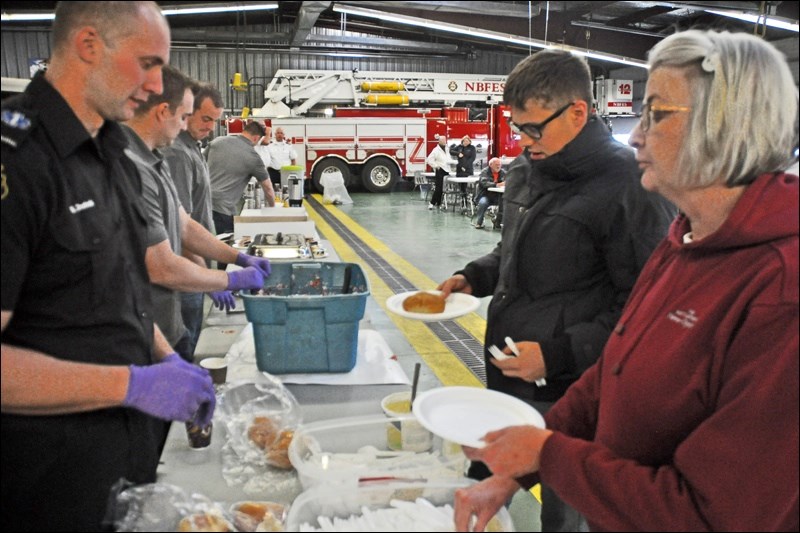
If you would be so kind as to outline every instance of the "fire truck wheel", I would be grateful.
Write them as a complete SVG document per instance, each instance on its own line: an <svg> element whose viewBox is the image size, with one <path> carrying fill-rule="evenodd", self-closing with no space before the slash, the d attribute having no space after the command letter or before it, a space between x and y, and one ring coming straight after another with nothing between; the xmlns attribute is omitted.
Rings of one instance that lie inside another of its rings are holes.
<svg viewBox="0 0 800 533"><path fill-rule="evenodd" d="M331 172L340 172L344 180L345 186L350 185L351 176L350 169L346 162L336 158L325 158L314 166L312 173L312 183L316 191L320 193L325 193L321 184L321 177L325 174Z"/></svg>
<svg viewBox="0 0 800 533"><path fill-rule="evenodd" d="M363 186L371 192L377 192L386 193L390 192L394 184L399 179L399 171L395 162L388 158L384 157L376 157L365 163L361 174Z"/></svg>

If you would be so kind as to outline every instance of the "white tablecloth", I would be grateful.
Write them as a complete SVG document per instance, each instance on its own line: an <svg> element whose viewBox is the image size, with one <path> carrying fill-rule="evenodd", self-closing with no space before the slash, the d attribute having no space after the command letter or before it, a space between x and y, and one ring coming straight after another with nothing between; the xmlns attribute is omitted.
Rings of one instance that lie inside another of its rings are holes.
<svg viewBox="0 0 800 533"><path fill-rule="evenodd" d="M410 384L410 380L396 360L394 354L378 331L361 328L359 332L356 365L350 373L326 373L284 374L276 376L284 383L303 384L347 385ZM255 366L255 347L253 335L252 324L248 324L243 330L226 355L228 362L227 382L242 380L258 382L264 379Z"/></svg>

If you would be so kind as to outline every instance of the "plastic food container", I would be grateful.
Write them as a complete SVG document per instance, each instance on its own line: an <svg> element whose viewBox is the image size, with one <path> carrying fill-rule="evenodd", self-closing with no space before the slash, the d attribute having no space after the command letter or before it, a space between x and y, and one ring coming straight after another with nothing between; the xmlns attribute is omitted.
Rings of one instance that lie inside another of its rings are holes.
<svg viewBox="0 0 800 533"><path fill-rule="evenodd" d="M303 488L307 489L315 485L336 484L345 484L352 487L363 481L382 479L420 480L463 477L467 462L460 448L434 436L430 448L423 451L394 450L390 448L387 424L400 423L408 418L388 418L382 414L361 417L341 418L300 425L289 448L289 459L296 470Z"/></svg>
<svg viewBox="0 0 800 533"><path fill-rule="evenodd" d="M272 374L301 373L349 372L355 366L357 355L359 321L363 318L367 299L370 291L367 279L359 265L351 263L293 263L272 263L272 273L266 280L261 295L242 294L247 319L253 324L257 368Z"/></svg>
<svg viewBox="0 0 800 533"><path fill-rule="evenodd" d="M419 483L384 482L364 485L345 490L331 490L330 487L320 486L302 493L295 500L289 511L286 526L287 531L299 531L304 524L319 528L318 519L323 516L323 520L347 519L353 516L359 517L392 507L391 501L414 502L419 498L423 498L435 506L453 505L455 490L475 484L474 480L462 479ZM410 516L407 522L395 522L389 527L382 527L376 524L361 530L351 525L337 530L346 531L428 531L433 529L421 529L426 521L424 514L434 510L422 503L419 511ZM507 509L502 508L487 525L486 531L514 531L513 523Z"/></svg>

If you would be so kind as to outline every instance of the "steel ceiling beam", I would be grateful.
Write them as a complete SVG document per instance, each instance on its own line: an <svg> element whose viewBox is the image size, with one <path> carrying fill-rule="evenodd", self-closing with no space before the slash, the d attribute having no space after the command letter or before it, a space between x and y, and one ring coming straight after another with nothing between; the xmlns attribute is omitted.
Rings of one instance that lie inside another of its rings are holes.
<svg viewBox="0 0 800 533"><path fill-rule="evenodd" d="M329 8L332 2L330 1L303 1L296 19L290 44L291 48L298 48L303 45L310 34L318 19L321 13Z"/></svg>

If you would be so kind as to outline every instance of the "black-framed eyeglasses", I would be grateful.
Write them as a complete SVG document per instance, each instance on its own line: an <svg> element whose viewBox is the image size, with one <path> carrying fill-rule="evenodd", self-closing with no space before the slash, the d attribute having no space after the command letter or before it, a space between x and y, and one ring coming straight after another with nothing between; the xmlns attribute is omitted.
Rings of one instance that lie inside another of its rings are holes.
<svg viewBox="0 0 800 533"><path fill-rule="evenodd" d="M670 114L678 112L688 112L692 110L692 107L675 105L662 105L646 103L642 107L641 113L639 114L641 131L645 133L649 130L652 124L658 123Z"/></svg>
<svg viewBox="0 0 800 533"><path fill-rule="evenodd" d="M547 124L559 117L565 111L570 107L576 103L573 101L558 109L553 114L543 121L539 123L535 123L531 122L522 124L516 124L509 115L508 122L512 132L517 134L524 133L533 140L538 140L542 138L543 130Z"/></svg>

